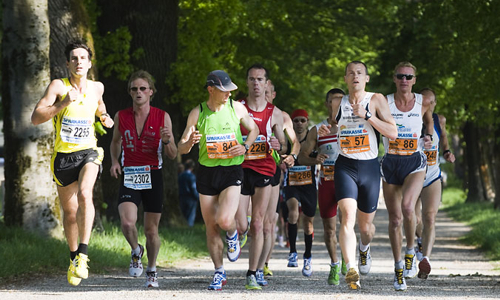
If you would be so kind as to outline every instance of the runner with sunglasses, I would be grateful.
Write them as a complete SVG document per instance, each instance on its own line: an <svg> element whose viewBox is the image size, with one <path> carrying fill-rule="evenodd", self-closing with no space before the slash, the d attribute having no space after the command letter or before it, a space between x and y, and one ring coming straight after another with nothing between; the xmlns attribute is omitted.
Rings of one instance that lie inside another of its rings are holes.
<svg viewBox="0 0 500 300"><path fill-rule="evenodd" d="M421 192L427 168L427 159L422 149L431 149L434 127L430 99L412 91L412 87L416 82L416 67L409 62L400 62L394 69L393 81L396 85L396 93L387 95L387 99L390 111L398 127L398 135L396 139L384 136L383 140L385 151L381 164L381 171L383 179L383 190L385 201L389 215L389 235L395 264L394 289L399 292L407 289L406 280L417 275L416 257L414 248L416 224L415 209L415 204ZM401 254L403 239L402 231L404 227L406 242L404 261ZM422 138L422 121L425 125L425 133Z"/></svg>
<svg viewBox="0 0 500 300"><path fill-rule="evenodd" d="M304 231L305 251L303 255L304 264L303 262L302 274L307 277L312 276L312 253L311 255L314 228L313 223L317 205L317 199L316 176L315 167L320 161L315 158L307 162L301 162L296 158L294 166L287 169L285 173L284 184L284 191L286 204L288 208L288 232L290 248L287 267L298 267L298 258L296 246L296 241L298 229L298 223L300 215L299 206L299 202L303 213L303 217L302 222ZM307 137L309 132L308 125L309 120L307 111L302 109L298 109L292 112L293 127L298 140L301 144L305 143ZM312 153L305 153L308 156Z"/></svg>
<svg viewBox="0 0 500 300"><path fill-rule="evenodd" d="M141 260L144 253L144 247L138 243L138 235L136 225L139 206L142 202L144 213L144 230L146 237L146 245L148 264L146 271L146 287L159 288L156 267L156 260L161 243L158 233L158 229L163 206L163 177L162 172L163 154L173 160L177 154L177 149L172 131L172 123L168 113L150 105L156 91L152 75L142 70L131 74L128 84L128 92L132 99L132 107L117 112L114 119L115 125L112 142L110 148L112 165L110 171L112 177L117 178L121 177L118 204L122 231L131 248L131 259L129 267L129 275L133 277L141 276L143 269ZM121 154L121 165L119 160Z"/></svg>

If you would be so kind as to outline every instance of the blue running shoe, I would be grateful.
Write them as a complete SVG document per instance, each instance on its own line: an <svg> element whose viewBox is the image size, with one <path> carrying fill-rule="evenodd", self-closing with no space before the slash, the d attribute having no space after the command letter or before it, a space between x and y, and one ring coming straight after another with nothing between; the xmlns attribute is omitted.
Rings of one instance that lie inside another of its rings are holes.
<svg viewBox="0 0 500 300"><path fill-rule="evenodd" d="M312 274L312 257L308 258L304 258L304 263L302 271L303 276L310 277Z"/></svg>
<svg viewBox="0 0 500 300"><path fill-rule="evenodd" d="M261 286L267 286L268 284L268 282L264 279L264 275L263 270L258 269L256 272L256 279L257 283Z"/></svg>
<svg viewBox="0 0 500 300"><path fill-rule="evenodd" d="M215 272L214 275L212 282L208 287L208 290L222 290L222 286L224 286L227 282L227 278L225 270L224 273L219 272Z"/></svg>
<svg viewBox="0 0 500 300"><path fill-rule="evenodd" d="M292 253L289 253L288 262L287 268L288 267L298 267L298 260L297 262L298 257L296 252Z"/></svg>

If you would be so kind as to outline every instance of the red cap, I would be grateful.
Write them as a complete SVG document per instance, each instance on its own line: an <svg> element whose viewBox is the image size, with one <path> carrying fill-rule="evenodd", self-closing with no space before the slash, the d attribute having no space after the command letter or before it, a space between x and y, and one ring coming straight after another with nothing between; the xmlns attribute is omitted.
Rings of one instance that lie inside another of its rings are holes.
<svg viewBox="0 0 500 300"><path fill-rule="evenodd" d="M302 109L297 109L292 113L291 118L292 120L296 118L297 117L305 117L306 119L310 119L308 118L308 114L306 110Z"/></svg>

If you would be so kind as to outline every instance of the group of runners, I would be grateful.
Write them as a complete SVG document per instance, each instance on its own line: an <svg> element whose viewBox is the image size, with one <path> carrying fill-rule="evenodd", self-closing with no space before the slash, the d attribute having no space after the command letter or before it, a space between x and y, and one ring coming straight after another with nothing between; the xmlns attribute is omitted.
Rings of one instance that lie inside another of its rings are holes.
<svg viewBox="0 0 500 300"><path fill-rule="evenodd" d="M313 269L312 259L313 221L318 203L325 234L325 244L331 259L331 268L327 281L330 285L339 285L341 272L350 289L360 289L360 275L369 274L372 261L370 244L376 232L373 221L378 204L381 176L385 201L389 212L389 233L395 264L394 290L406 290L406 279L417 276L425 280L431 271L430 256L435 237L434 223L441 197L439 149L447 161L454 162L446 136L444 117L433 114L437 99L430 88L414 94L412 88L416 81L416 69L409 61L398 64L394 71L395 94L385 96L364 91L369 78L367 66L358 60L347 64L344 77L349 94L338 88L331 89L326 95L327 118L310 129L307 110L297 109L290 115L272 104L276 94L267 69L258 63L249 67L246 76L248 96L235 102L229 96L238 88L225 71L216 70L209 73L204 84L209 98L192 109L187 119L187 124L177 147L172 132L172 123L168 113L150 105L156 90L152 76L146 71L135 72L129 79L127 90L132 99L132 107L119 111L111 118L102 99L104 88L101 82L87 80L87 74L91 66L92 51L82 42L69 43L65 50L70 77L53 80L33 111L32 122L37 125L53 119L56 137L51 166L63 212L63 225L70 252L70 263L66 277L71 285L77 285L88 276L88 245L95 212L92 200L92 190L101 167L104 152L97 146L94 126L95 116L108 128L114 127L111 148L111 175L121 180L118 206L122 231L131 248L130 275L136 277L143 274L142 255L147 252L146 287L158 287L156 260L160 246L158 231L163 199L162 156L173 159L179 154L188 154L197 143L199 148L199 164L196 183L206 229L207 245L215 270L209 290L220 290L228 279L223 263L224 247L229 261L237 261L249 235L249 264L244 288L257 291L268 284L265 277L273 274L268 265L274 243L274 229L278 216L277 210L281 184L288 211L287 225L290 248L287 267L299 267L296 241L299 219L302 213L305 247L302 272L303 276L311 276ZM138 243L136 224L140 202L144 210L145 247ZM382 137L386 153L380 161L378 157L379 133ZM401 255L403 228L406 239L405 255ZM358 247L354 227L357 222L360 236ZM220 234L221 230L225 232L226 248ZM339 211L340 226L337 231L337 211ZM338 256L337 243L341 251Z"/></svg>

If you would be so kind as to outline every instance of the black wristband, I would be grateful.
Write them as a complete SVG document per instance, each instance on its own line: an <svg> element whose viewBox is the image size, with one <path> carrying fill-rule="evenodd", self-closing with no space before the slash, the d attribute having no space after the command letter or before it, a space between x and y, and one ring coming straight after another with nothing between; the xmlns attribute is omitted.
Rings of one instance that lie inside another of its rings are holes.
<svg viewBox="0 0 500 300"><path fill-rule="evenodd" d="M431 140L432 142L433 140L433 135L428 133L426 133L425 136L429 136Z"/></svg>
<svg viewBox="0 0 500 300"><path fill-rule="evenodd" d="M106 116L110 118L110 116L107 112L102 114L101 113L101 117Z"/></svg>
<svg viewBox="0 0 500 300"><path fill-rule="evenodd" d="M448 149L443 151L443 156L447 154L447 153L451 153L451 150Z"/></svg>
<svg viewBox="0 0 500 300"><path fill-rule="evenodd" d="M170 140L166 141L168 142L163 142L163 141L162 139L162 144L165 145L166 145L170 144Z"/></svg>

